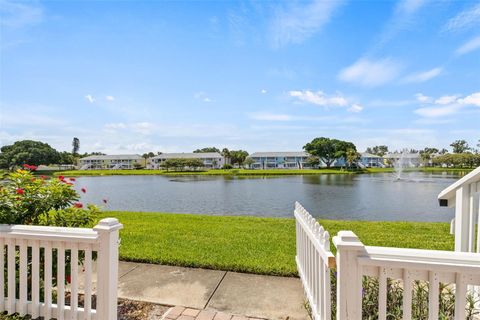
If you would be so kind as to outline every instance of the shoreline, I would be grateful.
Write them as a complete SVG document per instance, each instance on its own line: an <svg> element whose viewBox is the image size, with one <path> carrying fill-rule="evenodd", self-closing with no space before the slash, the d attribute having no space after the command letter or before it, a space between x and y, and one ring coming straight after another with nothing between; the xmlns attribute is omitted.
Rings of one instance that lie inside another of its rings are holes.
<svg viewBox="0 0 480 320"><path fill-rule="evenodd" d="M202 171L177 171L155 170L146 169L134 170L79 170L59 171L53 172L54 177L62 175L70 177L93 176L109 176L152 175L175 176L277 176L300 175L344 174L363 174L386 173L391 173L396 170L393 168L370 168L358 170L349 170L335 168L331 169L270 169L266 170L250 169L214 169ZM459 173L468 173L474 169L468 168L451 168L430 167L426 168L407 168L402 171L407 172L419 172L432 173L436 172Z"/></svg>

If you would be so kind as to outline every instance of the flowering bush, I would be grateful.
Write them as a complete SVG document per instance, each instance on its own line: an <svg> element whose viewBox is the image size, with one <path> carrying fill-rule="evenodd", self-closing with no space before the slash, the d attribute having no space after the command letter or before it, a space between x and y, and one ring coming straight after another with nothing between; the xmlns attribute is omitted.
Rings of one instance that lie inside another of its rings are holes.
<svg viewBox="0 0 480 320"><path fill-rule="evenodd" d="M5 176L4 181L0 188L0 223L5 224L21 224L46 225L70 227L82 227L92 225L99 209L92 205L85 206L78 202L79 196L72 186L75 179L66 179L62 176L56 178L48 179L44 176L36 177L31 172L35 170L34 166L25 165L30 170L18 170Z"/></svg>

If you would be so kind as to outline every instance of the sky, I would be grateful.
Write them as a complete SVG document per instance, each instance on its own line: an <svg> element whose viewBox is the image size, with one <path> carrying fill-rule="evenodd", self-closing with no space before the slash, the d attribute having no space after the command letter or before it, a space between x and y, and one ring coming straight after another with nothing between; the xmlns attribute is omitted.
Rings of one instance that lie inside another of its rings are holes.
<svg viewBox="0 0 480 320"><path fill-rule="evenodd" d="M437 0L365 1L353 0L265 1L23 1L0 0L0 145L7 145L22 139L41 140L60 150L70 150L73 137L80 138L80 152L129 153L160 152L190 152L194 149L213 146L254 151L298 151L313 138L322 136L352 141L360 152L373 145L387 145L391 149L435 147L444 148L456 139L465 139L474 147L480 138L480 1Z"/></svg>

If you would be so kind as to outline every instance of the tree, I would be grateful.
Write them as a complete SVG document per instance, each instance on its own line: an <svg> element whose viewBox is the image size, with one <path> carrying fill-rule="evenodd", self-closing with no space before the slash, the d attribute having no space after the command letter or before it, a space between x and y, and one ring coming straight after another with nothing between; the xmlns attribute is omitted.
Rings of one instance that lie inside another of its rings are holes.
<svg viewBox="0 0 480 320"><path fill-rule="evenodd" d="M251 159L253 158L247 157L244 162L243 164L247 166L250 170L251 166L255 163L255 160Z"/></svg>
<svg viewBox="0 0 480 320"><path fill-rule="evenodd" d="M220 153L220 150L218 148L214 147L205 147L207 148L197 149L192 152L195 153L211 153L213 152Z"/></svg>
<svg viewBox="0 0 480 320"><path fill-rule="evenodd" d="M72 143L72 154L75 156L79 155L78 154L79 149L80 151L80 140L76 137L74 137Z"/></svg>
<svg viewBox="0 0 480 320"><path fill-rule="evenodd" d="M60 153L48 144L37 141L27 140L22 141L18 141L11 145L4 146L1 148L0 161L0 166L3 168L13 169L24 164L39 165L44 165L57 164L60 160Z"/></svg>
<svg viewBox="0 0 480 320"><path fill-rule="evenodd" d="M230 152L228 148L224 148L223 150L222 148L221 154L224 158L225 160L225 164L230 164Z"/></svg>
<svg viewBox="0 0 480 320"><path fill-rule="evenodd" d="M310 167L315 168L320 166L320 158L316 156L309 156L306 161L306 162Z"/></svg>
<svg viewBox="0 0 480 320"><path fill-rule="evenodd" d="M388 146L382 145L378 146L374 146L373 148L367 148L366 152L369 153L377 155L381 157L383 157L387 152L388 154Z"/></svg>
<svg viewBox="0 0 480 320"><path fill-rule="evenodd" d="M347 150L351 149L356 151L356 147L353 143L336 139L332 139L324 137L320 137L314 139L303 147L304 150L310 154L319 157L326 165L328 169L336 159L342 158L346 159Z"/></svg>
<svg viewBox="0 0 480 320"><path fill-rule="evenodd" d="M229 152L230 154L230 161L232 165L238 164L240 167L244 162L247 157L248 157L249 153L243 150L233 150Z"/></svg>
<svg viewBox="0 0 480 320"><path fill-rule="evenodd" d="M348 149L346 152L346 161L348 165L349 169L350 168L360 160L361 156L362 155L355 150L353 149Z"/></svg>
<svg viewBox="0 0 480 320"><path fill-rule="evenodd" d="M453 151L453 153L464 153L470 150L470 148L468 144L465 140L457 140L453 142L449 145L452 147Z"/></svg>
<svg viewBox="0 0 480 320"><path fill-rule="evenodd" d="M427 147L425 148L419 152L422 163L426 166L427 166L431 163L430 162L434 156L434 154L436 154L440 151L436 148L431 148Z"/></svg>

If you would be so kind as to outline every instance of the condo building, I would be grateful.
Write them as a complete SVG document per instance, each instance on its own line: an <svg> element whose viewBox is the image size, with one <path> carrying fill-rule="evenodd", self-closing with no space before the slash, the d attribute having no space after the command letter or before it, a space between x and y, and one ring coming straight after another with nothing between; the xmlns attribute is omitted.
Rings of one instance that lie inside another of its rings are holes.
<svg viewBox="0 0 480 320"><path fill-rule="evenodd" d="M216 152L211 152L207 153L165 153L156 156L149 159L149 163L147 165L147 169L161 169L163 162L169 159L198 159L202 161L205 168L213 169L217 169L221 168L225 164L225 160L223 156Z"/></svg>
<svg viewBox="0 0 480 320"><path fill-rule="evenodd" d="M95 155L84 157L79 160L80 170L91 170L112 169L110 170L119 169L133 169L137 167L145 167L145 159L136 153L132 155Z"/></svg>

